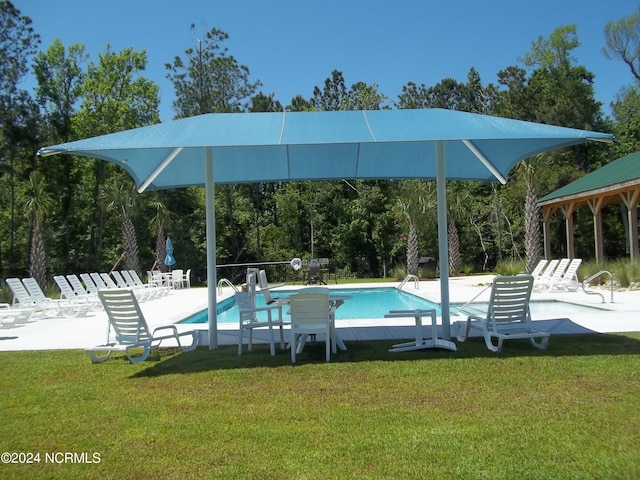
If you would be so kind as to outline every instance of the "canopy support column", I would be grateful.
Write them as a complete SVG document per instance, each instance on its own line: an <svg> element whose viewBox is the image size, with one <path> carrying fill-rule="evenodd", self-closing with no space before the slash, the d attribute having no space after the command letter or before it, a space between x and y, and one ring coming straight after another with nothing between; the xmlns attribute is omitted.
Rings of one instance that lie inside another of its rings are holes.
<svg viewBox="0 0 640 480"><path fill-rule="evenodd" d="M206 212L206 233L207 255L207 278L208 302L209 349L214 349L218 347L217 323L217 306L216 287L217 283L216 264L216 243L215 220L215 195L213 155L213 151L212 147L205 147L205 190Z"/></svg>
<svg viewBox="0 0 640 480"><path fill-rule="evenodd" d="M436 142L436 164L437 198L438 231L440 276L441 290L441 307L442 329L442 339L447 340L451 339L450 316L449 274L448 269L449 264L448 251L447 220L446 189L445 158L444 142L440 140Z"/></svg>

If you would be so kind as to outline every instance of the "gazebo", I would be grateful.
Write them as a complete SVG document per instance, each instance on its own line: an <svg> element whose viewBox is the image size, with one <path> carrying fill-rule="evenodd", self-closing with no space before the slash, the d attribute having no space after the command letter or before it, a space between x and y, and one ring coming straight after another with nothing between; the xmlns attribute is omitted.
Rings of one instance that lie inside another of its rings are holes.
<svg viewBox="0 0 640 480"><path fill-rule="evenodd" d="M638 232L638 212L637 208L640 197L640 151L616 160L593 172L551 193L540 199L539 204L543 211L544 227L544 246L545 258L551 258L550 231L550 220L553 214L559 209L564 214L566 227L567 255L571 258L575 258L573 223L573 215L578 208L586 204L590 209L593 215L595 244L595 258L597 262L604 260L604 245L601 213L604 206L611 204L617 204L624 203L627 209L628 229L628 242L631 261L637 259L639 251Z"/></svg>

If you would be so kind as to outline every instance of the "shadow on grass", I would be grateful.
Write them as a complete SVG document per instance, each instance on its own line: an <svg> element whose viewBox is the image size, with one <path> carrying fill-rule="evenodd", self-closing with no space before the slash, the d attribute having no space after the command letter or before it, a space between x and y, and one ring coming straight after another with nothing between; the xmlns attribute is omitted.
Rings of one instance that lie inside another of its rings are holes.
<svg viewBox="0 0 640 480"><path fill-rule="evenodd" d="M388 361L393 362L424 360L450 360L476 358L558 357L566 356L627 355L640 353L640 332L626 334L608 334L562 335L552 336L547 350L543 351L536 349L526 340L512 340L504 343L502 351L497 354L488 350L482 338L471 338L464 342L457 342L457 352L430 349L398 353L387 352L395 340L346 342L347 350L333 355L327 366L335 364ZM184 374L218 370L257 368L276 368L281 367L296 368L310 364L324 364L324 342L308 343L301 355L297 355L297 364L291 365L289 350L277 350L275 356L269 355L269 345L255 345L252 352L237 356L237 346L225 346L212 350L201 347L192 352L181 353L176 349L165 349L153 350L147 362L156 362L132 376L137 377L149 377L174 374Z"/></svg>

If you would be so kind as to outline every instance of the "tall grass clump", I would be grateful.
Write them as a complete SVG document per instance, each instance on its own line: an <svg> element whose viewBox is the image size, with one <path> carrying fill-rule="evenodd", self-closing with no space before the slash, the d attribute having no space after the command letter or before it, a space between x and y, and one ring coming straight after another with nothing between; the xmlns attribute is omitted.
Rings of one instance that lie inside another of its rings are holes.
<svg viewBox="0 0 640 480"><path fill-rule="evenodd" d="M508 261L502 261L497 264L495 268L496 274L501 275L515 275L526 272L526 267L524 261L518 261L510 260Z"/></svg>
<svg viewBox="0 0 640 480"><path fill-rule="evenodd" d="M628 288L640 282L640 262L636 261L631 261L627 259L621 259L610 265L609 270L613 273L616 286L623 288Z"/></svg>

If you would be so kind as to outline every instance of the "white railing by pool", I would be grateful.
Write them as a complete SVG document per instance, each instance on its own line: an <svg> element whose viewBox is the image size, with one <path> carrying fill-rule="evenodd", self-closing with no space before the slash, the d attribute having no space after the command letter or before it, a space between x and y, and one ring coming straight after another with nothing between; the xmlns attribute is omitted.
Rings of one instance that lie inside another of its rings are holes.
<svg viewBox="0 0 640 480"><path fill-rule="evenodd" d="M419 289L419 280L417 276L409 273L396 289L401 290L406 283L410 280L414 280L415 288L415 289Z"/></svg>
<svg viewBox="0 0 640 480"><path fill-rule="evenodd" d="M222 292L222 287L223 285L227 285L231 287L235 292L236 292L240 291L238 289L232 282L225 278L223 278L218 281L217 287L219 296Z"/></svg>

